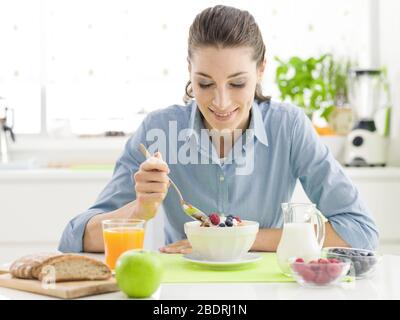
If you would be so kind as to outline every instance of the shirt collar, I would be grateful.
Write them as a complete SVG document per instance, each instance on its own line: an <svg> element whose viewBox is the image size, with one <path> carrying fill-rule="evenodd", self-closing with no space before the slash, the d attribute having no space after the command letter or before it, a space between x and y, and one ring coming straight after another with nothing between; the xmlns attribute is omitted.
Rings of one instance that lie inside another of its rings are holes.
<svg viewBox="0 0 400 320"><path fill-rule="evenodd" d="M258 103L254 100L251 110L251 118L249 128L254 130L254 136L262 143L266 146L268 146L268 140L266 130L259 107ZM190 140L190 137L194 136L198 144L199 143L200 135L200 130L205 128L201 118L201 114L195 101L193 101L191 107L192 108L189 121L189 124L186 136L186 140Z"/></svg>
<svg viewBox="0 0 400 320"><path fill-rule="evenodd" d="M254 102L251 111L252 112L251 121L249 127L250 128L254 129L254 134L257 139L266 146L268 146L268 140L265 126L260 109L258 104L255 100Z"/></svg>

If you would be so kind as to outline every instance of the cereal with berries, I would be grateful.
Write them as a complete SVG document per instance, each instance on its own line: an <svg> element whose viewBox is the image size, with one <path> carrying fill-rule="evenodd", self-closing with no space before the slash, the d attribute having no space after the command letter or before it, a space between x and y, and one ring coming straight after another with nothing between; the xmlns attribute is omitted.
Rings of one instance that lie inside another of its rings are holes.
<svg viewBox="0 0 400 320"><path fill-rule="evenodd" d="M202 223L201 226L204 227L234 227L243 225L243 223L240 217L239 216L235 216L231 214L225 217L223 216L218 215L218 213L214 212L209 215L209 220L212 224Z"/></svg>

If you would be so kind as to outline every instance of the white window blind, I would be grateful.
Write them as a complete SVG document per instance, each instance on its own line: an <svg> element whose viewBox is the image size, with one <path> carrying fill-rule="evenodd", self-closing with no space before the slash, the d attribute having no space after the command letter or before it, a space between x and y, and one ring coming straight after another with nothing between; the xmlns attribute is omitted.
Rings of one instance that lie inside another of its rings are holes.
<svg viewBox="0 0 400 320"><path fill-rule="evenodd" d="M199 0L195 1L150 1L140 2L125 0L69 0L12 0L0 2L0 36L3 42L0 52L0 96L5 96L15 111L17 133L39 133L41 126L41 112L45 112L46 126L49 132L62 125L77 134L97 134L106 131L133 131L144 117L141 111L149 111L175 104L181 104L188 75L186 59L188 30L196 14L206 7L218 4L230 5L249 10L255 17L262 31L267 49L268 66L264 82L264 92L278 99L278 93L274 83L275 68L274 55L284 59L294 55L304 57L321 54L328 51L347 56L367 64L370 57L368 0L352 0L320 1L316 0L222 1ZM41 84L45 90L46 95L40 96Z"/></svg>

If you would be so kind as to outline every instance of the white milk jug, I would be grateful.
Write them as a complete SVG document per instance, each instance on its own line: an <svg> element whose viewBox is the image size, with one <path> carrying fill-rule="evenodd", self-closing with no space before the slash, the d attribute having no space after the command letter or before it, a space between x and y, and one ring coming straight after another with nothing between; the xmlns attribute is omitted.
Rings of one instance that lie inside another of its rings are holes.
<svg viewBox="0 0 400 320"><path fill-rule="evenodd" d="M277 248L277 255L278 263L283 273L290 276L289 259L294 258L303 258L305 262L319 258L325 237L325 230L324 219L321 213L316 208L315 204L295 203L282 203L282 212L284 220L283 230L280 242ZM317 226L315 232L315 225Z"/></svg>

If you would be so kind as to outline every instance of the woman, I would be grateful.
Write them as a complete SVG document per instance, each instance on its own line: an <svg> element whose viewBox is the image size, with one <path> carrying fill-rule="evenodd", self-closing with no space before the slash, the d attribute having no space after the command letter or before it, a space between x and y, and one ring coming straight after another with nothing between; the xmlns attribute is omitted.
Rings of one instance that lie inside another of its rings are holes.
<svg viewBox="0 0 400 320"><path fill-rule="evenodd" d="M260 230L251 250L264 251L275 251L279 242L282 230L281 202L289 202L298 178L307 194L327 218L325 246L347 246L374 249L378 242L378 233L375 225L357 190L328 150L319 140L310 122L301 109L287 104L273 102L262 94L260 85L265 68L265 46L259 29L253 18L248 12L225 6L217 6L205 10L197 15L190 29L188 45L188 67L190 79L186 87L187 106L175 105L149 114L135 134L127 142L124 152L117 162L112 179L91 208L71 221L65 229L59 247L60 251L87 252L100 252L104 251L101 226L101 220L113 218L139 218L148 220L154 217L162 203L166 214L165 225L166 246L161 251L171 253L185 253L190 251L190 245L185 237L182 225L190 219L181 211L176 193L172 190L168 193L168 174L182 191L184 199L205 212L231 213L260 223ZM150 147L149 132L164 132L167 139L159 139L158 149L163 151L146 160L138 149L140 142ZM184 157L188 150L192 160L201 157L202 161L189 161ZM204 140L204 129L208 133Z"/></svg>

